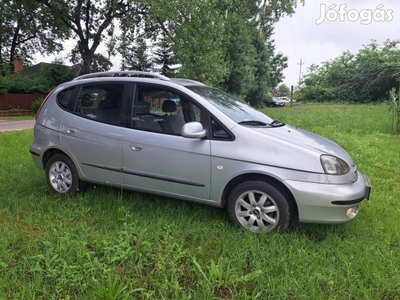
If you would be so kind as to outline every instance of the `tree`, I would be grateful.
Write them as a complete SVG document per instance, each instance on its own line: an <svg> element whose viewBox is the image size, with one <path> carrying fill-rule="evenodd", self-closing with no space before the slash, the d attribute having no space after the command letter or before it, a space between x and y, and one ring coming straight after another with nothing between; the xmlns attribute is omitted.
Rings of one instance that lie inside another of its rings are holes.
<svg viewBox="0 0 400 300"><path fill-rule="evenodd" d="M99 70L107 70L110 66L108 58L96 52L100 43L108 43L108 55L114 55L116 50L123 54L122 68L148 69L149 65L145 57L147 45L144 41L161 33L165 35L165 41L169 42L158 48L156 55L164 60L164 68L170 58L174 57L173 62L180 65L177 76L187 77L212 85L221 87L229 92L239 95L255 105L261 104L266 97L282 78L282 70L286 65L286 58L280 54L276 55L274 43L271 39L274 24L285 14L292 13L299 0L250 0L246 1L236 0L209 0L205 1L191 0L151 0L147 1L135 0L37 0L43 9L48 9L51 15L62 23L62 27L67 29L78 42L71 55L71 61L82 65L81 74ZM122 32L121 37L114 35L117 24Z"/></svg>
<svg viewBox="0 0 400 300"><path fill-rule="evenodd" d="M62 27L59 20L49 13L48 9L40 5L38 2L29 0L12 0L10 1L2 1L0 35L0 68L8 73L13 71L13 60L17 53L22 57L24 61L29 62L33 54L39 52L43 54L50 54L62 50L62 46L61 41L68 37L68 30Z"/></svg>
<svg viewBox="0 0 400 300"><path fill-rule="evenodd" d="M120 47L120 52L122 55L122 62L121 69L124 70L147 71L151 70L153 66L153 63L147 52L148 48L146 41L143 37L138 37L132 46L132 44L122 43Z"/></svg>
<svg viewBox="0 0 400 300"><path fill-rule="evenodd" d="M271 68L268 62L270 57L265 42L263 32L259 32L253 36L253 44L257 52L255 67L256 67L255 78L251 89L247 95L246 94L245 100L255 107L262 106L268 97L272 90L273 86L270 85L270 74Z"/></svg>
<svg viewBox="0 0 400 300"><path fill-rule="evenodd" d="M172 49L178 61L182 66L179 71L180 75L198 80L219 87L250 100L254 103L261 104L267 93L273 89L282 79L282 70L285 66L287 59L280 55L276 55L272 40L273 26L282 15L293 13L298 0L271 1L257 0L242 1L238 0L182 1L154 0L149 3L150 21L166 32L172 43Z"/></svg>
<svg viewBox="0 0 400 300"><path fill-rule="evenodd" d="M170 0L154 0L149 2L149 25L158 30L163 30L172 44L171 49L175 55L178 63L182 66L179 70L179 76L194 79L209 84L221 83L224 77L226 66L223 58L225 53L224 42L224 13L217 9L215 0L208 1L186 0L168 1Z"/></svg>
<svg viewBox="0 0 400 300"><path fill-rule="evenodd" d="M226 52L224 59L227 66L225 78L222 87L227 91L241 97L245 97L253 87L255 76L257 60L257 50L254 46L253 40L254 30L258 35L258 31L246 20L251 16L244 18L242 12L244 3L237 3L241 6L227 8L226 13L226 29L225 33L226 37Z"/></svg>
<svg viewBox="0 0 400 300"><path fill-rule="evenodd" d="M125 0L98 0L94 1L90 0L41 0L42 4L49 9L56 17L60 19L69 30L73 33L73 37L79 39L71 57L72 62L80 62L82 66L80 74L85 74L90 72L94 69L104 69L109 63L104 64L105 56L95 54L101 42L107 41L107 36L111 36L114 34L115 22L120 19L127 16L132 17L137 11L137 6L133 1Z"/></svg>
<svg viewBox="0 0 400 300"><path fill-rule="evenodd" d="M178 63L172 50L171 44L167 35L165 31L161 31L161 35L154 51L153 50L154 56L154 62L156 65L156 67L162 75L169 77L175 74L176 70L179 68L176 66Z"/></svg>
<svg viewBox="0 0 400 300"><path fill-rule="evenodd" d="M291 90L288 86L284 84L280 84L278 87L278 90L280 94L280 96L290 96L291 92Z"/></svg>
<svg viewBox="0 0 400 300"><path fill-rule="evenodd" d="M287 68L288 64L287 63L288 59L285 55L284 57L283 54L279 53L275 55L273 50L271 54L270 59L268 63L270 67L270 86L272 87L276 87L282 80L284 78L283 73L284 69Z"/></svg>
<svg viewBox="0 0 400 300"><path fill-rule="evenodd" d="M283 75L283 69L287 67L287 58L281 54L275 54L275 47L274 42L271 38L273 31L273 25L284 13L293 13L293 8L297 2L293 1L252 1L245 2L241 1L232 1L227 7L227 15L230 40L228 42L229 56L227 56L228 66L228 91L237 93L240 87L244 92L244 98L250 103L255 106L261 106L269 96L274 88L282 81ZM284 2L286 6L281 6Z"/></svg>

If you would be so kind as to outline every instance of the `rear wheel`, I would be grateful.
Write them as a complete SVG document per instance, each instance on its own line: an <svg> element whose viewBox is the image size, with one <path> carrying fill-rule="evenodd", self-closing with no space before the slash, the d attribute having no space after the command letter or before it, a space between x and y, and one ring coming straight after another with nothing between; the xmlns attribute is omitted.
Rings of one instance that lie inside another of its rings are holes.
<svg viewBox="0 0 400 300"><path fill-rule="evenodd" d="M50 158L46 165L45 171L46 175L46 180L48 185L54 192L63 194L72 195L76 194L82 186L82 184L79 178L76 168L71 160L66 156L62 154L56 154Z"/></svg>
<svg viewBox="0 0 400 300"><path fill-rule="evenodd" d="M228 199L227 206L228 215L232 222L245 228L250 231L257 233L269 232L275 230L283 231L288 228L290 220L290 208L287 200L283 194L274 186L266 182L257 180L258 181L248 181L240 184L232 190Z"/></svg>

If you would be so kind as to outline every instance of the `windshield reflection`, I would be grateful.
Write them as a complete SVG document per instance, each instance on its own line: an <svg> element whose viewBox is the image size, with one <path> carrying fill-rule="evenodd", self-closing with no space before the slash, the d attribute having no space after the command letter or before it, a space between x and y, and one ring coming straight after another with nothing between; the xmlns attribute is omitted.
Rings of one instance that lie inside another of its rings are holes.
<svg viewBox="0 0 400 300"><path fill-rule="evenodd" d="M248 121L258 122L268 124L272 122L273 120L264 114L250 106L245 102L238 98L234 96L217 89L205 86L186 86L191 90L206 99L226 115L233 120L238 123Z"/></svg>

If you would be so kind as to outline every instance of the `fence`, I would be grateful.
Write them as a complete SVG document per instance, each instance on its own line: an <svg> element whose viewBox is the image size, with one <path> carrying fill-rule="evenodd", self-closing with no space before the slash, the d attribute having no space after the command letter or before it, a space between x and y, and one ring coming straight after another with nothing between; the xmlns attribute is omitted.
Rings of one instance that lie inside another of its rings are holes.
<svg viewBox="0 0 400 300"><path fill-rule="evenodd" d="M6 110L15 109L24 110L28 110L30 111L32 107L32 103L37 99L40 98L44 98L47 96L43 94L0 94L0 110Z"/></svg>

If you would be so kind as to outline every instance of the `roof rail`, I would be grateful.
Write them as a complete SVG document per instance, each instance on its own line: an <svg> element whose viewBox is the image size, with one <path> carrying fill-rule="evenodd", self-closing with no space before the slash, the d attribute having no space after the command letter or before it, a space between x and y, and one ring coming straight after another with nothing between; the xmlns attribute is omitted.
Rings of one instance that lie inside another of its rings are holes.
<svg viewBox="0 0 400 300"><path fill-rule="evenodd" d="M187 85L193 84L194 85L202 85L204 86L205 84L201 82L189 79L179 78L171 78L170 80L176 83L184 85L186 84Z"/></svg>
<svg viewBox="0 0 400 300"><path fill-rule="evenodd" d="M157 78L161 80L165 80L168 81L171 79L163 75L156 73L141 71L109 71L107 72L99 72L91 73L79 76L73 79L74 80L79 80L91 78L102 77L144 77Z"/></svg>

